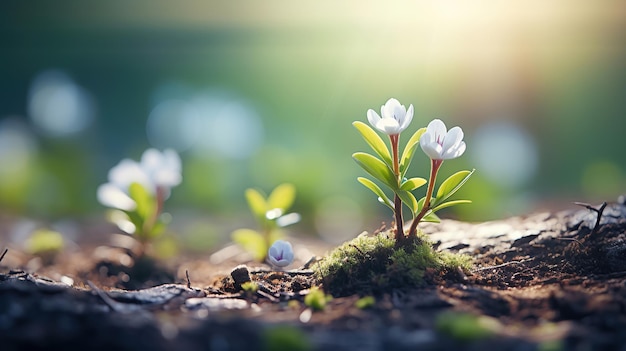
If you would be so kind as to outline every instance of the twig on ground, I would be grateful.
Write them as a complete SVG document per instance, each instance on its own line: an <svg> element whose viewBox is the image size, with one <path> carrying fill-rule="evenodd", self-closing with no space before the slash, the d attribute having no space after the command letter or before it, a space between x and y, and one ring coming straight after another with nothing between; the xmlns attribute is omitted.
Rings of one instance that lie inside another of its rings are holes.
<svg viewBox="0 0 626 351"><path fill-rule="evenodd" d="M303 270L308 269L315 263L319 261L319 258L316 256L312 256L302 267L301 269Z"/></svg>
<svg viewBox="0 0 626 351"><path fill-rule="evenodd" d="M591 232L591 235L595 234L600 224L601 219L603 212L607 205L607 202L603 202L600 207L601 208L596 208L590 205L590 204L579 202L575 202L575 204L586 208L597 213L597 216L595 224Z"/></svg>
<svg viewBox="0 0 626 351"><path fill-rule="evenodd" d="M191 289L191 284L188 270L185 271L186 275L187 283L187 288L190 289Z"/></svg>
<svg viewBox="0 0 626 351"><path fill-rule="evenodd" d="M501 268L512 264L519 264L527 262L534 260L534 258L531 258L527 259L519 261L512 261L497 265L493 266L491 266L483 267L472 270L472 272L476 272L485 270Z"/></svg>
<svg viewBox="0 0 626 351"><path fill-rule="evenodd" d="M2 261L8 251L8 248L5 248L5 249L2 254L1 256L0 254L0 262Z"/></svg>

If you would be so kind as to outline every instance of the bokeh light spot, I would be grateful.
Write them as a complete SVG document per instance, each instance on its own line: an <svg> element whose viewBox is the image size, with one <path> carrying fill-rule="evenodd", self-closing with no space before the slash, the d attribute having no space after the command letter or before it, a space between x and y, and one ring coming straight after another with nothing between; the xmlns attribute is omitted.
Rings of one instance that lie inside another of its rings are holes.
<svg viewBox="0 0 626 351"><path fill-rule="evenodd" d="M518 126L507 122L497 122L482 126L475 133L468 144L468 150L475 166L490 182L505 188L518 188L530 181L537 172L538 164L538 151L535 143L529 134Z"/></svg>
<svg viewBox="0 0 626 351"><path fill-rule="evenodd" d="M92 122L94 115L93 104L89 95L83 88L74 83L72 79L64 73L59 71L44 71L33 80L29 94L28 107L29 116L36 127L45 135L53 137L65 137L82 131Z"/></svg>
<svg viewBox="0 0 626 351"><path fill-rule="evenodd" d="M147 135L151 144L159 149L172 148L180 152L188 149L195 143L201 130L197 129L185 128L183 127L188 124L190 119L194 119L195 109L187 102L180 100L166 100L161 102L150 112L147 123Z"/></svg>

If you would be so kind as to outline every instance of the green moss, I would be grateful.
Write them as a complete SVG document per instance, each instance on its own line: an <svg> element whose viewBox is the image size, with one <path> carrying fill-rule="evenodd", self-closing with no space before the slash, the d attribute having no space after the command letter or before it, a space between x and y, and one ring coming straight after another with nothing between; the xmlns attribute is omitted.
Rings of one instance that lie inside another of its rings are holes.
<svg viewBox="0 0 626 351"><path fill-rule="evenodd" d="M450 272L457 272L459 268L468 271L471 267L471 260L470 256L435 251L425 235L420 233L418 238L400 247L396 247L394 239L387 232L372 236L362 235L346 243L335 249L313 267L317 281L323 285L325 290L335 296L344 296L356 293L360 294L379 293L395 288L401 288L421 286L431 283Z"/></svg>

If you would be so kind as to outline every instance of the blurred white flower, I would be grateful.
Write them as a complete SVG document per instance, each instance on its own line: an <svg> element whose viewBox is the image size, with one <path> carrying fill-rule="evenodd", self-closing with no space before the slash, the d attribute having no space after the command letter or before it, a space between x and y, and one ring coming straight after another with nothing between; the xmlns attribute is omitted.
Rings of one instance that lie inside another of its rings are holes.
<svg viewBox="0 0 626 351"><path fill-rule="evenodd" d="M276 267L283 267L287 266L293 262L294 256L292 246L289 242L281 240L276 240L268 250L268 259L271 264Z"/></svg>
<svg viewBox="0 0 626 351"><path fill-rule="evenodd" d="M453 159L459 157L465 152L466 146L465 142L462 141L464 134L460 127L454 127L448 131L444 123L440 119L435 119L428 124L426 132L421 137L419 142L422 149L431 160L444 160Z"/></svg>
<svg viewBox="0 0 626 351"><path fill-rule="evenodd" d="M104 184L100 185L97 191L97 196L100 203L106 206L132 212L136 207L136 203L129 195L129 188L131 184L136 183L140 184L145 190L154 195L158 193L165 199L170 196L170 188L179 185L182 180L181 169L181 161L177 153L170 149L160 152L155 149L148 149L143 154L140 163L129 159L124 159L110 170L108 176L109 182Z"/></svg>
<svg viewBox="0 0 626 351"><path fill-rule="evenodd" d="M401 105L399 101L391 97L381 108L381 116L375 111L370 108L367 112L367 117L370 124L380 131L388 135L397 135L408 127L413 117L414 109L412 103L407 110L404 105Z"/></svg>

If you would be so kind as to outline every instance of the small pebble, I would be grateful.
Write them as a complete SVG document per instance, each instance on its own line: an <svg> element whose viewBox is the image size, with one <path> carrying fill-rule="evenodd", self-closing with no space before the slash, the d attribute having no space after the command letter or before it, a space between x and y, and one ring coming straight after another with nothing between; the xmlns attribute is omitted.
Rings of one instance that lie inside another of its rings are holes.
<svg viewBox="0 0 626 351"><path fill-rule="evenodd" d="M231 271L231 277L233 278L234 284L236 288L241 289L241 285L247 282L250 282L251 280L247 266L243 265L239 265Z"/></svg>

